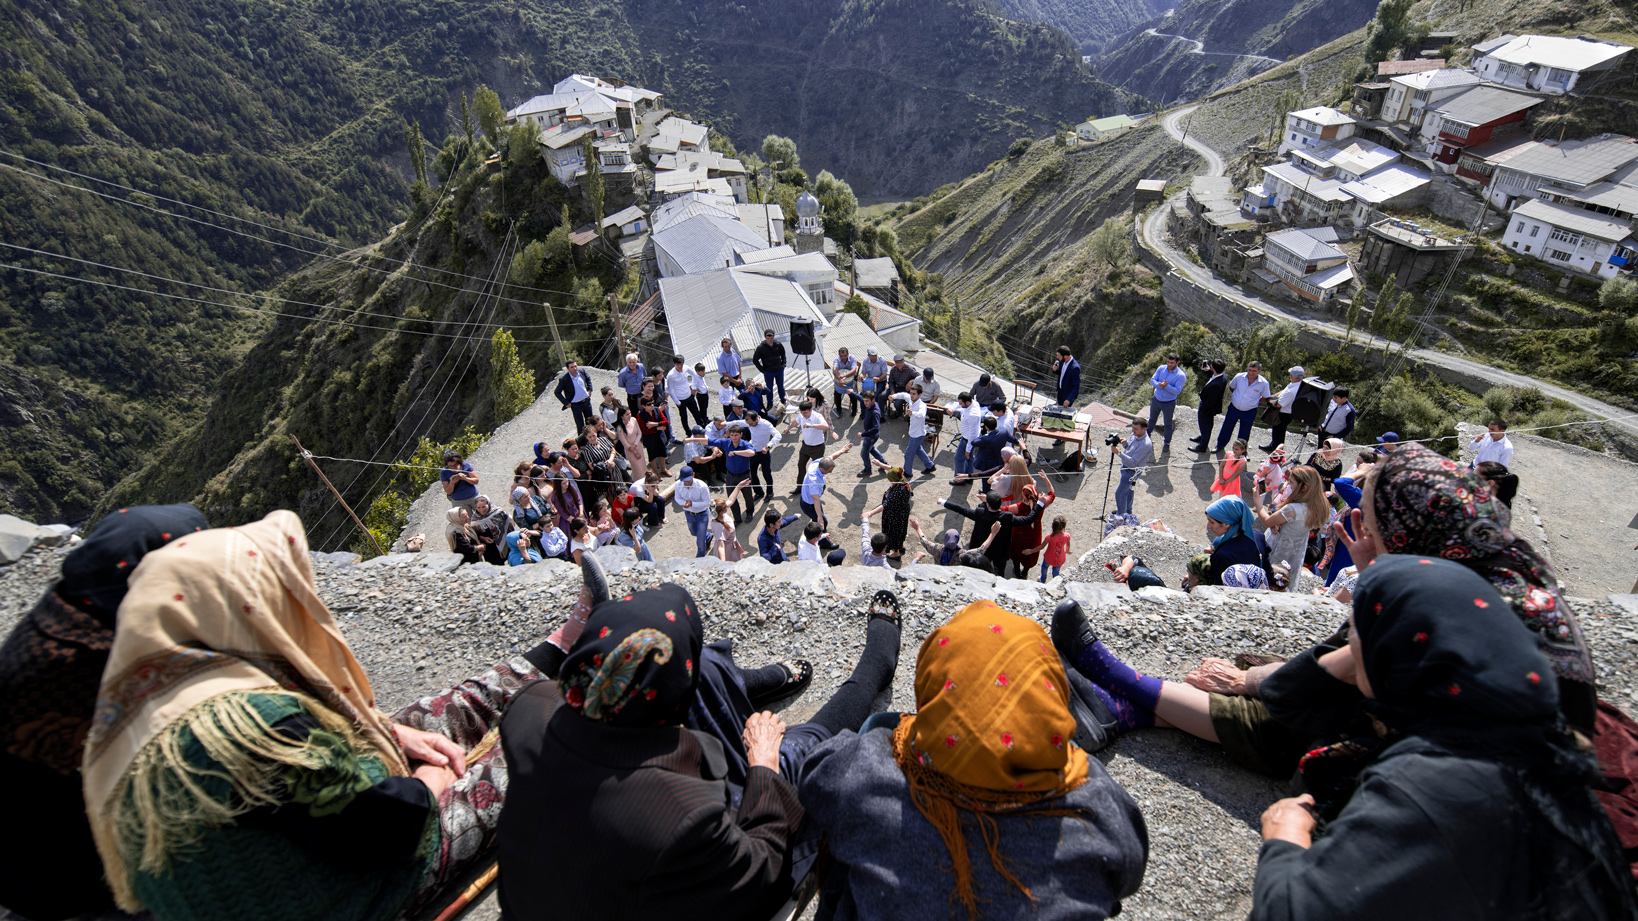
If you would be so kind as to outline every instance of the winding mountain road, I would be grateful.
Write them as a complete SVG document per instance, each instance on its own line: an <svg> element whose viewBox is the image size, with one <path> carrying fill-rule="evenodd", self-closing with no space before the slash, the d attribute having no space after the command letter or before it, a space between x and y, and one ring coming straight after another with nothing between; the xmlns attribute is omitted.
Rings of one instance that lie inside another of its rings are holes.
<svg viewBox="0 0 1638 921"><path fill-rule="evenodd" d="M1209 270L1195 263L1171 245L1166 232L1166 214L1179 194L1153 211L1140 228L1144 244L1164 259L1173 271L1200 286L1249 308L1275 321L1293 321L1342 341L1347 337L1346 326L1333 321L1292 313L1280 305L1257 296L1239 285L1230 284ZM1458 356L1430 349L1417 348L1410 351L1409 357L1427 364L1455 370L1500 386L1534 388L1591 416L1603 418L1630 436L1638 437L1638 419L1634 413L1565 388ZM1221 155L1187 132L1186 120L1199 106L1193 105L1177 109L1162 118L1162 127L1171 136L1203 157L1207 163L1206 176L1223 176L1227 165Z"/></svg>
<svg viewBox="0 0 1638 921"><path fill-rule="evenodd" d="M1194 46L1189 53L1213 56L1221 56L1235 58L1248 58L1254 60L1266 62L1272 65L1277 65L1284 62L1262 55L1218 52L1206 52L1202 42L1184 36L1159 32L1153 28L1145 29L1144 34L1186 42Z"/></svg>

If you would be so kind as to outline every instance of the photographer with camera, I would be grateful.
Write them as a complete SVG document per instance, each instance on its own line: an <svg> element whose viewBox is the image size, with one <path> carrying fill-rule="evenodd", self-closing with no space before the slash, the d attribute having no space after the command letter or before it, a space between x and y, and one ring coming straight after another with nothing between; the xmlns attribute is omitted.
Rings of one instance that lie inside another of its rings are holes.
<svg viewBox="0 0 1638 921"><path fill-rule="evenodd" d="M1148 427L1145 420L1137 418L1131 422L1132 436L1130 440L1122 439L1118 434L1110 434L1104 442L1113 449L1117 449L1121 467L1120 481L1115 494L1116 513L1120 515L1131 515L1135 480L1152 458L1152 442L1148 434Z"/></svg>
<svg viewBox="0 0 1638 921"><path fill-rule="evenodd" d="M1201 373L1211 375L1209 379L1200 389L1198 416L1199 434L1192 440L1193 446L1191 450L1197 453L1207 453L1210 449L1210 441L1216 417L1222 410L1223 398L1227 388L1226 363L1221 359L1214 359L1207 361L1202 361L1200 367Z"/></svg>

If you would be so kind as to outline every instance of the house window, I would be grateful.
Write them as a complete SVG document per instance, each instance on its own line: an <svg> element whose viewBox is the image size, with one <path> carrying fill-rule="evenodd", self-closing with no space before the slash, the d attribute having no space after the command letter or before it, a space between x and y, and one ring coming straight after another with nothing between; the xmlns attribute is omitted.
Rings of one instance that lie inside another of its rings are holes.
<svg viewBox="0 0 1638 921"><path fill-rule="evenodd" d="M1555 227L1550 234L1550 239L1554 241L1561 242L1571 245L1574 245L1580 241L1579 235Z"/></svg>
<svg viewBox="0 0 1638 921"><path fill-rule="evenodd" d="M1524 222L1519 221L1515 228L1515 233L1522 233L1524 229Z"/></svg>
<svg viewBox="0 0 1638 921"><path fill-rule="evenodd" d="M1541 228L1541 225L1532 225L1530 235L1533 238L1537 237Z"/></svg>
<svg viewBox="0 0 1638 921"><path fill-rule="evenodd" d="M1572 258L1571 254L1557 250L1550 250L1546 253L1550 258L1561 261L1570 261Z"/></svg>

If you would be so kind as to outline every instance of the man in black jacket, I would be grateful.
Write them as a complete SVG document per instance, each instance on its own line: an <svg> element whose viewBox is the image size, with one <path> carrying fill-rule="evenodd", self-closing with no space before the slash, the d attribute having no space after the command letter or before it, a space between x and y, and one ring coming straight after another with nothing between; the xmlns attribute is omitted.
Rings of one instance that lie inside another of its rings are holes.
<svg viewBox="0 0 1638 921"><path fill-rule="evenodd" d="M1199 434L1190 441L1194 444L1191 450L1197 453L1205 453L1209 451L1209 444L1216 417L1221 411L1223 398L1227 386L1226 363L1221 359L1213 359L1208 363L1212 376L1201 388L1199 401L1198 416Z"/></svg>
<svg viewBox="0 0 1638 921"><path fill-rule="evenodd" d="M782 404L786 399L783 377L787 362L787 355L784 347L776 341L775 332L771 329L766 329L764 341L755 349L753 356L753 364L764 376L764 382L771 394L776 388Z"/></svg>
<svg viewBox="0 0 1638 921"><path fill-rule="evenodd" d="M971 509L947 499L939 500L941 506L973 521L974 525L968 544L969 549L981 548L990 536L991 526L998 521L1002 525L1001 531L990 542L985 554L990 560L997 575L1005 577L1007 564L1011 555L1013 528L1033 525L1040 517L1046 504L1038 499L1028 515L1019 515L1001 511L1002 497L996 492L987 492L983 506Z"/></svg>
<svg viewBox="0 0 1638 921"><path fill-rule="evenodd" d="M593 412L590 398L592 389L588 374L580 369L576 361L571 360L566 363L566 371L558 380L554 393L564 409L572 410L576 432L583 431L593 416Z"/></svg>

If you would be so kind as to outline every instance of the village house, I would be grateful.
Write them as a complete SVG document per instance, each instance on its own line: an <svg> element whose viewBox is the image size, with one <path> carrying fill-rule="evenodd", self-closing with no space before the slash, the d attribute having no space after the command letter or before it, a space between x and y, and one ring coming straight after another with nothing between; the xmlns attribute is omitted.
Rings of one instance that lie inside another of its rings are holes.
<svg viewBox="0 0 1638 921"><path fill-rule="evenodd" d="M1121 114L1098 119L1090 120L1077 126L1076 133L1080 140L1090 142L1103 140L1123 133L1137 126L1140 122L1127 115Z"/></svg>
<svg viewBox="0 0 1638 921"><path fill-rule="evenodd" d="M1590 139L1553 144L1536 141L1514 153L1496 167L1486 196L1497 210L1506 212L1523 200L1539 197L1544 188L1569 193L1580 192L1609 179L1621 168L1638 159L1638 145L1633 138L1621 135L1605 134Z"/></svg>
<svg viewBox="0 0 1638 921"><path fill-rule="evenodd" d="M1356 131L1357 120L1333 108L1321 106L1287 113L1285 131L1277 153L1281 156L1294 149L1318 147L1352 136Z"/></svg>
<svg viewBox="0 0 1638 921"><path fill-rule="evenodd" d="M1638 221L1638 159L1620 168L1607 179L1576 191L1548 188L1540 189L1542 200L1561 203L1628 222Z"/></svg>
<svg viewBox="0 0 1638 921"><path fill-rule="evenodd" d="M1455 174L1459 178L1477 185L1482 189L1488 186L1492 180L1496 169L1516 155L1539 144L1525 133L1517 133L1507 137L1464 149L1458 157ZM1546 146L1556 146L1556 141L1540 142Z"/></svg>
<svg viewBox="0 0 1638 921"><path fill-rule="evenodd" d="M739 221L737 217L729 218L712 215L700 215L651 232L651 241L655 251L657 272L661 279L726 268L737 263L739 254L766 249L766 242L760 234Z"/></svg>
<svg viewBox="0 0 1638 921"><path fill-rule="evenodd" d="M1481 83L1480 77L1468 71L1457 69L1443 69L1396 76L1389 80L1390 88L1381 109L1380 117L1382 121L1404 125L1413 129L1421 127L1427 107L1457 93Z"/></svg>
<svg viewBox="0 0 1638 921"><path fill-rule="evenodd" d="M1293 222L1311 221L1330 224L1346 221L1363 225L1375 219L1373 212L1392 206L1401 207L1419 204L1426 194L1431 178L1423 169L1402 162L1400 153L1368 141L1353 138L1322 148L1292 151L1290 160L1263 167L1264 181L1241 194L1241 209L1255 217L1270 216Z"/></svg>
<svg viewBox="0 0 1638 921"><path fill-rule="evenodd" d="M633 205L604 218L601 227L603 234L610 239L635 236L642 233L648 226L647 215L637 206Z"/></svg>
<svg viewBox="0 0 1638 921"><path fill-rule="evenodd" d="M680 184L685 185L700 178L723 180L736 202L748 203L746 170L740 160L726 156L708 149L691 149L659 155L655 161L656 189L669 191Z"/></svg>
<svg viewBox="0 0 1638 921"><path fill-rule="evenodd" d="M1516 89L1555 95L1571 93L1591 80L1614 71L1627 62L1631 47L1602 41L1539 35L1516 36L1509 34L1494 38L1473 47L1473 67L1485 81Z"/></svg>
<svg viewBox="0 0 1638 921"><path fill-rule="evenodd" d="M575 127L561 123L539 134L538 142L550 173L565 185L573 185L579 176L585 173L583 139L592 134L592 129L585 126Z"/></svg>
<svg viewBox="0 0 1638 921"><path fill-rule="evenodd" d="M1417 58L1409 60L1389 61L1378 62L1376 70L1376 76L1388 78L1434 70L1444 69L1448 63L1445 58Z"/></svg>
<svg viewBox="0 0 1638 921"><path fill-rule="evenodd" d="M823 311L827 317L833 316L838 308L835 295L839 273L834 264L821 253L816 252L796 255L793 250L789 255L768 259L757 259L746 257L744 263L733 268L737 271L782 278L801 286L811 301Z"/></svg>
<svg viewBox="0 0 1638 921"><path fill-rule="evenodd" d="M651 156L658 157L668 153L701 150L708 148L708 129L704 126L677 116L669 116L658 124L655 136L649 139L646 146Z"/></svg>
<svg viewBox="0 0 1638 921"><path fill-rule="evenodd" d="M1346 253L1324 238L1332 235L1301 229L1291 229L1268 235L1264 240L1264 267L1289 289L1303 299L1324 304L1351 291L1355 276Z"/></svg>
<svg viewBox="0 0 1638 921"><path fill-rule="evenodd" d="M1529 110L1541 102L1539 98L1511 92L1491 86L1476 86L1429 105L1420 133L1426 140L1425 150L1448 172L1453 171L1464 149L1504 138L1523 130Z"/></svg>
<svg viewBox="0 0 1638 921"><path fill-rule="evenodd" d="M890 306L897 306L900 277L896 265L891 257L856 259L853 264L853 284L857 289L870 296L881 300Z"/></svg>
<svg viewBox="0 0 1638 921"><path fill-rule="evenodd" d="M1445 272L1464 247L1412 222L1394 219L1384 219L1371 225L1364 238L1360 263L1366 271L1393 278L1399 287L1405 288L1432 274Z"/></svg>
<svg viewBox="0 0 1638 921"><path fill-rule="evenodd" d="M1638 248L1630 222L1564 204L1536 199L1527 201L1513 211L1503 242L1505 248L1533 256L1553 266L1572 270L1599 278L1610 278L1621 272L1632 273Z"/></svg>
<svg viewBox="0 0 1638 921"><path fill-rule="evenodd" d="M536 96L507 112L505 119L508 124L526 120L544 131L566 123L573 127L587 127L597 131L600 137L619 133L628 143L635 140L637 126L643 116L661 105L663 98L660 93L576 73L556 84L552 93Z"/></svg>

